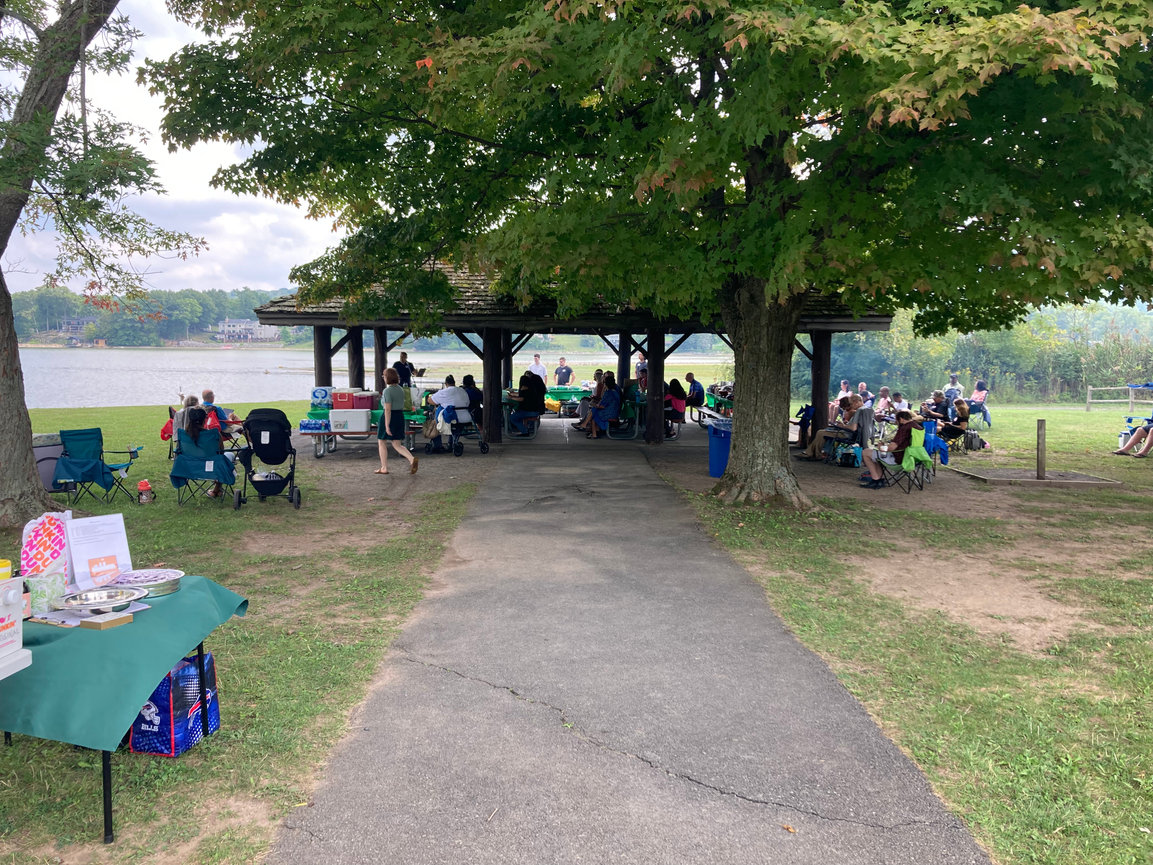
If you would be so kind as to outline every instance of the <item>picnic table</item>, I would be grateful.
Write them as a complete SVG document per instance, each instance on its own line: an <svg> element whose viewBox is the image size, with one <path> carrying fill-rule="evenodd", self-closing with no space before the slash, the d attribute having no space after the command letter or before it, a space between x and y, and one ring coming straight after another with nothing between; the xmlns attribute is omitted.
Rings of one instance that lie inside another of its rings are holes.
<svg viewBox="0 0 1153 865"><path fill-rule="evenodd" d="M383 409L372 410L370 428L366 431L347 432L335 431L308 431L298 430L297 434L313 440L314 457L319 459L337 450L338 440L349 442L362 442L376 440ZM427 412L421 408L404 412L406 423L405 445L411 450L416 444L416 435L420 433L427 416ZM312 408L307 414L310 419L328 419L328 410Z"/></svg>

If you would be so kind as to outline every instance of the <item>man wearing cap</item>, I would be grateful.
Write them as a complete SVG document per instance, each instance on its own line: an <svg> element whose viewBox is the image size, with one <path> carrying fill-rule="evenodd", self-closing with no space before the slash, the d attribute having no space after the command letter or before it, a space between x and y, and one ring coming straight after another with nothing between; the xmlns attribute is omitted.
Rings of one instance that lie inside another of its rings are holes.
<svg viewBox="0 0 1153 865"><path fill-rule="evenodd" d="M539 353L533 354L533 363L529 365L528 370L533 373L539 376L547 388L547 369L541 362L541 357Z"/></svg>

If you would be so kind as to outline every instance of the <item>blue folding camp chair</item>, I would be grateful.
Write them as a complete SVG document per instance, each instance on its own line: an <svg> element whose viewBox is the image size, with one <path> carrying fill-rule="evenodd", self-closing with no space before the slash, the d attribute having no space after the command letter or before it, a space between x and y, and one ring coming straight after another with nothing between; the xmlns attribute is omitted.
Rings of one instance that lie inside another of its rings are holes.
<svg viewBox="0 0 1153 865"><path fill-rule="evenodd" d="M234 500L233 486L236 480L233 460L221 452L222 444L220 430L201 430L195 442L187 431L178 428L175 437L177 444L170 474L171 483L178 492L177 501L181 505L200 493L208 494L218 482L224 487L216 498L220 502Z"/></svg>
<svg viewBox="0 0 1153 865"><path fill-rule="evenodd" d="M53 491L66 491L70 502L74 504L87 495L96 500L112 501L118 493L123 493L130 501L137 502L137 496L124 485L128 470L139 454L141 447L132 447L125 451L105 451L103 447L103 436L100 427L80 430L63 430L59 432L63 451L57 461L53 477ZM109 463L105 461L105 454L123 454L129 458L126 462ZM93 488L98 486L104 491L99 497Z"/></svg>

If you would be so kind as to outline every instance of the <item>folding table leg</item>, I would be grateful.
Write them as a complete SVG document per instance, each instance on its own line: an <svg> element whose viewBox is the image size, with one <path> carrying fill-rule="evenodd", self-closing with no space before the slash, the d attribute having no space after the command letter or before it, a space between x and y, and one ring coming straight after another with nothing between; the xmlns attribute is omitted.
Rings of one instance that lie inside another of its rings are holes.
<svg viewBox="0 0 1153 865"><path fill-rule="evenodd" d="M201 705L200 720L202 740L210 734L208 719L208 699L206 683L206 667L203 641L197 645L197 659L200 703Z"/></svg>
<svg viewBox="0 0 1153 865"><path fill-rule="evenodd" d="M107 750L102 750L103 807L104 811L104 844L113 844L114 838L112 815L112 792L111 769L111 753Z"/></svg>

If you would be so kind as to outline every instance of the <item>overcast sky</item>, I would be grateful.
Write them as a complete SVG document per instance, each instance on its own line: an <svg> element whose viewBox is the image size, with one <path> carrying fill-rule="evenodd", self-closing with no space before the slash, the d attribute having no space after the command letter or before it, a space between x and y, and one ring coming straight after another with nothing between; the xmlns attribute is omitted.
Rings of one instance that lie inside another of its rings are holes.
<svg viewBox="0 0 1153 865"><path fill-rule="evenodd" d="M170 154L159 139L160 103L144 87L135 84L135 72L116 79L88 80L89 97L121 118L151 132L145 152L156 164L167 195L140 200L135 209L158 225L207 238L208 250L188 261L155 259L148 261L150 288L162 290L251 288L261 290L292 289L287 274L294 265L311 260L339 240L328 222L307 221L301 212L265 199L238 196L210 187L209 180L218 167L238 161L236 149L224 144L201 145L192 150ZM167 57L197 35L168 16L162 3L151 0L122 0L119 8L144 35L136 45L135 66L147 58ZM45 233L27 238L14 235L2 265L10 289L17 291L36 288L53 268L55 242L52 234Z"/></svg>

